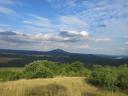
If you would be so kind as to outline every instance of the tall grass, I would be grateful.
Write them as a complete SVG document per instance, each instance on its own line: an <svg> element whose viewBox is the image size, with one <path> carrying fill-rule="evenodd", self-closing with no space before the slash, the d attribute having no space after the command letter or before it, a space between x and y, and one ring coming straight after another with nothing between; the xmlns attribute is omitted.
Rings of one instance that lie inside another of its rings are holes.
<svg viewBox="0 0 128 96"><path fill-rule="evenodd" d="M24 69L24 67L0 67L0 71L17 71L22 72Z"/></svg>
<svg viewBox="0 0 128 96"><path fill-rule="evenodd" d="M101 89L99 89L93 86L88 84L85 79L86 78L80 77L56 77L56 78L38 79L34 79L24 80L26 79L14 81L2 82L0 84L0 96L126 96L128 95L118 92L114 92L108 91Z"/></svg>

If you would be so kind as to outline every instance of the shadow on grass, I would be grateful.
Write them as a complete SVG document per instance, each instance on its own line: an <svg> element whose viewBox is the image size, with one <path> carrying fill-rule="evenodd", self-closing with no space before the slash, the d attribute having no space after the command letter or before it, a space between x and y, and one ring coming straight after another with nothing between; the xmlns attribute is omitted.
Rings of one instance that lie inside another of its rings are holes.
<svg viewBox="0 0 128 96"><path fill-rule="evenodd" d="M27 92L27 96L69 96L67 90L64 86L55 84L51 84L44 86L39 86L28 90L30 91Z"/></svg>
<svg viewBox="0 0 128 96"><path fill-rule="evenodd" d="M102 96L102 95L95 93L91 92L93 93L89 92L84 92L80 95L83 96Z"/></svg>

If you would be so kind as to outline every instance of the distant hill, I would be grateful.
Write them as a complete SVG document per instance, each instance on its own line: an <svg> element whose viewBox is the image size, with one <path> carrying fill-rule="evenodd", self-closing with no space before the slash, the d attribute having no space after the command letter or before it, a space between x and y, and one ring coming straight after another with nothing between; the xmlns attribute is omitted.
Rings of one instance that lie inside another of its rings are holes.
<svg viewBox="0 0 128 96"><path fill-rule="evenodd" d="M2 62L4 62L1 58L4 58L4 60L8 60L8 62L4 63L2 63L0 62L0 67L22 67L31 62L37 60L49 60L59 62L63 62L68 63L76 61L80 61L86 64L84 65L88 67L93 65L95 65L93 64L108 65L116 66L124 64L128 64L128 56L116 56L104 55L88 54L72 53L64 51L65 50L57 49L49 51L36 51L20 50L16 50L4 49L0 49L0 60L2 60Z"/></svg>
<svg viewBox="0 0 128 96"><path fill-rule="evenodd" d="M70 52L63 51L65 50L57 49L49 51L34 51L22 50L18 50L4 49L0 49L0 53L3 54L11 54L24 55L46 55L44 54L48 55L53 54L53 55L56 54L67 54Z"/></svg>
<svg viewBox="0 0 128 96"><path fill-rule="evenodd" d="M53 54L70 54L70 53L60 49L56 49L54 50L48 51L47 53L55 55Z"/></svg>

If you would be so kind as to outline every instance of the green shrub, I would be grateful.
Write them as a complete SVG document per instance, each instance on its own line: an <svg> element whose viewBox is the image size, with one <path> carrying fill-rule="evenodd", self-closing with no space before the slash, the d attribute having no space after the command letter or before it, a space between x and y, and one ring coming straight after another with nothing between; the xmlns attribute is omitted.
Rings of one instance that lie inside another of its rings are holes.
<svg viewBox="0 0 128 96"><path fill-rule="evenodd" d="M49 69L45 68L40 71L30 72L24 72L24 77L28 79L37 78L50 78L54 76L54 75Z"/></svg>
<svg viewBox="0 0 128 96"><path fill-rule="evenodd" d="M49 78L54 76L54 70L55 72L54 66L54 62L48 61L35 61L25 67L24 74L25 74L25 78Z"/></svg>
<svg viewBox="0 0 128 96"><path fill-rule="evenodd" d="M109 66L103 66L97 65L99 66L94 66L94 68L92 72L90 80L91 82L92 83L96 85L102 86L108 89L115 90L120 89L124 89L122 90L128 89L128 66L111 67Z"/></svg>
<svg viewBox="0 0 128 96"><path fill-rule="evenodd" d="M43 60L45 61L35 61L29 64L25 67L25 72L24 70L26 79L27 77L30 78L42 78L51 77L59 75L64 76L88 76L90 72L89 70L85 68L83 63L77 61L70 64L62 64L54 62Z"/></svg>
<svg viewBox="0 0 128 96"><path fill-rule="evenodd" d="M108 66L106 67L97 66L92 73L91 79L92 78L95 84L98 84L104 87L107 87L109 89L113 89L117 88L116 85L117 85L117 81L118 75L115 68L109 67Z"/></svg>
<svg viewBox="0 0 128 96"><path fill-rule="evenodd" d="M84 64L78 61L77 61L75 62L74 62L70 64L63 64L59 67L59 71L60 75L69 76L89 76L90 72L91 71L87 69L84 65Z"/></svg>
<svg viewBox="0 0 128 96"><path fill-rule="evenodd" d="M128 89L128 66L126 65L122 65L124 66L120 66L118 69L119 73L118 71L118 87L120 87L122 89Z"/></svg>
<svg viewBox="0 0 128 96"><path fill-rule="evenodd" d="M21 72L9 71L0 71L0 80L2 81L13 80L17 80L21 78L22 78L22 73Z"/></svg>

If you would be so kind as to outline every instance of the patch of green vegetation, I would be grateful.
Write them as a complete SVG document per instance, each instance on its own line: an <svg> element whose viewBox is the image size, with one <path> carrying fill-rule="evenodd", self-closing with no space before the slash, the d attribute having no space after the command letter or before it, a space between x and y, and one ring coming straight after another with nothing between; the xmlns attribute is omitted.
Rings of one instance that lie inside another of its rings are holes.
<svg viewBox="0 0 128 96"><path fill-rule="evenodd" d="M127 65L123 65L118 67L102 66L99 65L95 66L94 66L90 79L91 83L96 85L104 87L110 90L127 90L128 88L128 67Z"/></svg>
<svg viewBox="0 0 128 96"><path fill-rule="evenodd" d="M78 77L86 77L88 78L90 83L94 85L95 85L108 89L112 91L122 90L127 92L128 86L128 66L126 65L119 66L117 67L107 66L95 65L92 69L92 70L87 69L84 64L78 61L74 62L69 64L70 63L60 63L44 60L37 60L39 61L35 61L27 65L26 65L24 69L15 69L15 68L11 70L1 70L0 73L0 80L4 81L11 80L17 80L23 78L27 79L38 78L50 78L58 76ZM95 96L94 93L92 96L94 95Z"/></svg>
<svg viewBox="0 0 128 96"><path fill-rule="evenodd" d="M90 72L87 68L85 68L83 63L79 62L78 61L70 64L62 64L50 61L49 61L43 60L45 61L37 61L33 62L25 67L24 74L25 72L26 78L44 78L48 77L61 76L87 76L91 73Z"/></svg>
<svg viewBox="0 0 128 96"><path fill-rule="evenodd" d="M10 71L0 71L0 80L3 81L13 80L17 80L21 78L22 78L22 72L18 72Z"/></svg>
<svg viewBox="0 0 128 96"><path fill-rule="evenodd" d="M20 71L20 72L24 70L24 67L0 67L0 71Z"/></svg>

